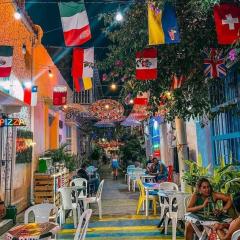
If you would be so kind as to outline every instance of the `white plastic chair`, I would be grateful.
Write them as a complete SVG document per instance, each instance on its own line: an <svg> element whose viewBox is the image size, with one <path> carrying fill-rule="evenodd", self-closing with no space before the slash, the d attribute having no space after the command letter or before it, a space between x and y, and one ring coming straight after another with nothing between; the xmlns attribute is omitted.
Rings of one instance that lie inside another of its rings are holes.
<svg viewBox="0 0 240 240"><path fill-rule="evenodd" d="M165 211L169 208L169 203L170 205L169 200L168 202L166 198L159 197L160 209L161 213L160 214L160 221L164 216ZM163 182L159 184L159 190L174 190L178 191L179 189L177 185L178 184L176 184L172 182Z"/></svg>
<svg viewBox="0 0 240 240"><path fill-rule="evenodd" d="M78 200L82 201L83 203L84 210L86 210L86 200L85 202L87 195L87 191L88 183L86 179L82 178L75 178L77 179L73 179L70 183L70 186L75 186L79 191L78 186L79 188L84 187L84 189L80 190L78 196Z"/></svg>
<svg viewBox="0 0 240 240"><path fill-rule="evenodd" d="M127 166L127 171L125 175L125 180L127 183L127 179L129 172L131 172L132 169L135 169L135 165L131 165Z"/></svg>
<svg viewBox="0 0 240 240"><path fill-rule="evenodd" d="M134 172L134 173L132 177L130 177L130 180L132 180L132 189L134 193L136 189L136 184L138 179L141 179L141 176L145 174L146 170L144 169L139 168L135 171Z"/></svg>
<svg viewBox="0 0 240 240"><path fill-rule="evenodd" d="M92 210L90 209L88 209L84 211L79 220L79 222L74 238L74 240L84 240L85 238L88 227L89 222L92 212Z"/></svg>
<svg viewBox="0 0 240 240"><path fill-rule="evenodd" d="M171 200L175 199L176 201L177 206L175 207L178 209L174 210L172 208L172 200L170 203L169 208L169 212L166 213L165 224L165 234L167 234L168 222L170 218L172 221L172 240L176 240L176 234L177 224L178 220L184 220L185 218L186 209L185 206L185 198L187 197L186 194L182 193L177 193L173 196L175 197Z"/></svg>
<svg viewBox="0 0 240 240"><path fill-rule="evenodd" d="M231 240L236 240L240 239L240 230L238 230L234 232L231 238Z"/></svg>
<svg viewBox="0 0 240 240"><path fill-rule="evenodd" d="M101 198L102 192L104 181L103 179L100 183L95 197L90 197L86 198L86 203L88 206L89 208L89 204L92 203L96 203L98 204L99 214L99 218L102 219L102 209Z"/></svg>
<svg viewBox="0 0 240 240"><path fill-rule="evenodd" d="M37 223L42 223L49 222L49 218L52 211L53 214L55 214L55 223L58 213L58 208L53 204L48 203L44 203L42 204L38 204L30 207L25 211L24 216L24 224L25 224L29 223L29 216L30 212L33 212L35 220L34 222Z"/></svg>
<svg viewBox="0 0 240 240"><path fill-rule="evenodd" d="M77 188L75 187L63 187L59 189L59 191L61 195L61 203L62 203L60 211L60 225L63 223L65 223L65 211L70 210L72 210L73 216L74 226L76 229L77 225L77 218L78 214L80 217L80 208L79 206L77 196L78 198ZM72 197L72 193L74 193L75 198L76 202L75 203Z"/></svg>

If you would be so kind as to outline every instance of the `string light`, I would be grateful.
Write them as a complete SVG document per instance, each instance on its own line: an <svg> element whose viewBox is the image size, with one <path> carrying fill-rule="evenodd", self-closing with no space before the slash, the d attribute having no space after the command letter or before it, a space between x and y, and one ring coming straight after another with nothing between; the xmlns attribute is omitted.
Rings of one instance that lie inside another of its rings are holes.
<svg viewBox="0 0 240 240"><path fill-rule="evenodd" d="M48 74L51 79L53 76L53 74L50 68L48 71Z"/></svg>
<svg viewBox="0 0 240 240"><path fill-rule="evenodd" d="M129 101L129 104L133 104L134 102L133 98L132 100L131 98Z"/></svg>
<svg viewBox="0 0 240 240"><path fill-rule="evenodd" d="M114 83L112 83L110 87L111 87L112 90L116 90L117 89L117 85Z"/></svg>
<svg viewBox="0 0 240 240"><path fill-rule="evenodd" d="M17 9L18 10L14 13L14 17L16 20L20 20L22 16L19 9Z"/></svg>
<svg viewBox="0 0 240 240"><path fill-rule="evenodd" d="M105 106L106 109L109 109L109 105L107 103Z"/></svg>
<svg viewBox="0 0 240 240"><path fill-rule="evenodd" d="M116 16L115 17L116 21L120 22L123 21L123 14L122 16L121 12L117 12Z"/></svg>

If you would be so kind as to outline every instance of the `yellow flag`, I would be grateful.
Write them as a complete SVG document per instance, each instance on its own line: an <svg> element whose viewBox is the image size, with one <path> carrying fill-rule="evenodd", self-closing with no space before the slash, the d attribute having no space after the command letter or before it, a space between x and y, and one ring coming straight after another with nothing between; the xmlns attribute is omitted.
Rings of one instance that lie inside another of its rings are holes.
<svg viewBox="0 0 240 240"><path fill-rule="evenodd" d="M89 77L83 77L83 80L84 90L87 90L92 89L92 79Z"/></svg>
<svg viewBox="0 0 240 240"><path fill-rule="evenodd" d="M149 3L148 6L148 23L149 41L149 45L154 45L163 44L165 43L164 32L162 26L162 10L161 10L157 13L156 14L155 9L152 9Z"/></svg>

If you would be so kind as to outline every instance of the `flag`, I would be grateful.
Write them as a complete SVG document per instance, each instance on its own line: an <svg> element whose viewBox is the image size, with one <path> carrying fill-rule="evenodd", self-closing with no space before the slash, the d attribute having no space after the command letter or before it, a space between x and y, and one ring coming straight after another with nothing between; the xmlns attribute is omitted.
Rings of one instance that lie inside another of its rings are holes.
<svg viewBox="0 0 240 240"><path fill-rule="evenodd" d="M87 14L84 3L84 1L81 1L77 2L60 2L59 4L59 8L61 19L63 30L64 38L66 46L74 46L81 45L90 40L91 38L91 32Z"/></svg>
<svg viewBox="0 0 240 240"><path fill-rule="evenodd" d="M13 47L9 46L0 46L0 77L5 78L10 76L11 72L12 65L13 53Z"/></svg>
<svg viewBox="0 0 240 240"><path fill-rule="evenodd" d="M37 104L37 95L38 87L36 86L32 86L28 84L23 84L24 96L24 103L25 103L31 106L36 106Z"/></svg>
<svg viewBox="0 0 240 240"><path fill-rule="evenodd" d="M225 4L215 5L214 8L214 17L216 28L218 43L221 44L232 44L238 40L240 39L240 7L234 4L230 4L224 3Z"/></svg>
<svg viewBox="0 0 240 240"><path fill-rule="evenodd" d="M72 76L74 81L74 85L77 92L84 90L91 89L92 87L92 82L91 78L93 77L93 73L94 55L94 48L84 49L77 48L73 50L72 74Z"/></svg>
<svg viewBox="0 0 240 240"><path fill-rule="evenodd" d="M145 50L136 53L136 79L139 80L153 80L157 78L157 49L153 48L149 48L147 49L143 49Z"/></svg>
<svg viewBox="0 0 240 240"><path fill-rule="evenodd" d="M142 91L140 95L139 93L136 98L134 100L134 105L138 105L147 106L148 104L148 102L149 94L146 92L143 93Z"/></svg>
<svg viewBox="0 0 240 240"><path fill-rule="evenodd" d="M53 89L53 105L61 106L66 104L67 102L67 87L65 86L55 86Z"/></svg>
<svg viewBox="0 0 240 240"><path fill-rule="evenodd" d="M217 78L217 77L221 78L226 76L226 71L225 62L224 58L222 54L222 51L217 49L211 48L210 53L206 53L205 51L205 54L207 57L208 58L204 59L204 73L205 77L212 78Z"/></svg>
<svg viewBox="0 0 240 240"><path fill-rule="evenodd" d="M148 23L149 41L149 45L168 44L175 43L179 43L180 41L179 27L178 26L176 13L174 8L169 4L165 4L164 9L163 11L157 8L153 3L149 3L148 6Z"/></svg>
<svg viewBox="0 0 240 240"><path fill-rule="evenodd" d="M88 77L84 77L79 79L80 89L82 91L86 90L90 90L92 87L92 79Z"/></svg>
<svg viewBox="0 0 240 240"><path fill-rule="evenodd" d="M173 90L181 87L182 85L186 79L182 74L180 77L176 77L178 76L175 74L172 76L171 89L172 90Z"/></svg>

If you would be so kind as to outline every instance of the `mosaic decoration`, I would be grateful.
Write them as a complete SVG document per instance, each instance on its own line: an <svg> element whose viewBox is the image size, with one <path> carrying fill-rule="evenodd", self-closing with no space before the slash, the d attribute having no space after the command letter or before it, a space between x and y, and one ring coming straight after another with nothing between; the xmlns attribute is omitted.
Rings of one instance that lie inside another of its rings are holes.
<svg viewBox="0 0 240 240"><path fill-rule="evenodd" d="M113 140L111 141L107 142L109 141L98 142L97 145L103 148L117 148L125 144L121 143L123 142L119 142L117 141Z"/></svg>
<svg viewBox="0 0 240 240"><path fill-rule="evenodd" d="M93 116L101 120L115 121L119 121L122 120L123 116L124 110L123 106L118 102L114 100L108 99L102 99L92 104L89 110L92 115Z"/></svg>

